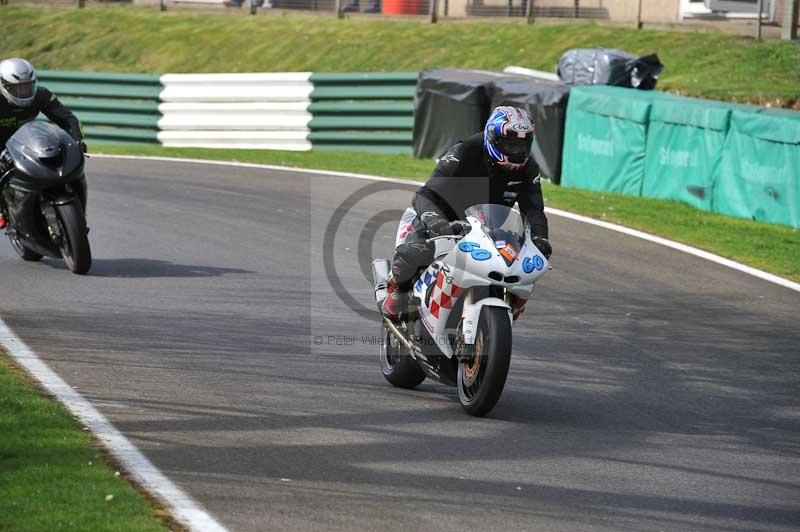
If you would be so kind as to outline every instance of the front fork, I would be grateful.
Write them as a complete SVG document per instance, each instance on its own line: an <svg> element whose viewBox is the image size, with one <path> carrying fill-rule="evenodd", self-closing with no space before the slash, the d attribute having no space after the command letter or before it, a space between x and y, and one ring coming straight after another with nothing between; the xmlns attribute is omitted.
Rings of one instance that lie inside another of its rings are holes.
<svg viewBox="0 0 800 532"><path fill-rule="evenodd" d="M475 355L475 343L482 308L487 306L503 308L508 312L510 321L514 321L518 316L516 308L521 299L523 308L525 300L511 294L506 289L500 289L503 293L494 293L494 290L490 291L489 296L475 302L475 287L467 290L465 294L461 320L458 327L457 344L455 352L458 357L459 361L469 362Z"/></svg>
<svg viewBox="0 0 800 532"><path fill-rule="evenodd" d="M61 229L61 224L59 221L54 202L48 201L42 201L41 206L41 210L46 222L49 235L51 240L57 247L61 246L63 237Z"/></svg>

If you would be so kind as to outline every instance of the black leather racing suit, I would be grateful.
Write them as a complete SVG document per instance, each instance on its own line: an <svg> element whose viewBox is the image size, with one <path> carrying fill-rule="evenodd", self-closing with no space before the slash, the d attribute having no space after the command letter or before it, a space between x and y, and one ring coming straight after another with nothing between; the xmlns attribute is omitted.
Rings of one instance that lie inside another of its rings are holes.
<svg viewBox="0 0 800 532"><path fill-rule="evenodd" d="M533 236L548 238L548 223L545 215L538 166L531 157L527 164L517 171L506 171L489 163L483 144L483 132L474 135L452 146L441 158L428 182L415 193L412 204L418 216L414 223L414 231L408 237L405 243L397 247L391 270L399 291L406 292L411 289L413 278L418 271L430 265L434 258L434 246L425 242L429 233L420 218L424 213L435 212L449 221L464 220L464 210L474 205L489 203L510 206L517 202L522 213L531 225Z"/></svg>
<svg viewBox="0 0 800 532"><path fill-rule="evenodd" d="M75 115L60 103L56 96L46 88L38 86L32 105L25 108L18 108L9 103L5 98L0 95L0 152L4 149L7 141L22 125L35 119L41 112L53 122L66 131L76 140L80 141L83 137L80 124Z"/></svg>
<svg viewBox="0 0 800 532"><path fill-rule="evenodd" d="M13 164L4 152L7 141L22 125L35 119L40 112L64 130L77 141L82 141L83 137L80 123L74 114L62 104L52 92L41 86L37 88L34 100L30 106L23 108L16 107L9 102L0 94L0 177L4 174ZM30 201L23 198L32 198L36 196L31 193L22 191L14 192L19 198L13 203L4 195L9 192L8 188L0 198L0 211L5 213L7 206L16 205L12 214L17 223L17 227L31 227L35 222L31 221ZM83 187L83 205L86 206L85 186Z"/></svg>

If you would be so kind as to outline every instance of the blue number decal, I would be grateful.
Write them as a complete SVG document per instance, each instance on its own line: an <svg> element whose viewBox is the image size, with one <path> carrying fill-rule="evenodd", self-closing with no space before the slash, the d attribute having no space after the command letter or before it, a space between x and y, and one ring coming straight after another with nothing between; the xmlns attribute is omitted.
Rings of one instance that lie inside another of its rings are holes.
<svg viewBox="0 0 800 532"><path fill-rule="evenodd" d="M488 250L480 249L474 249L471 253L472 258L477 261L484 261L490 259L492 255Z"/></svg>
<svg viewBox="0 0 800 532"><path fill-rule="evenodd" d="M472 242L461 242L458 246L459 250L466 253L470 253L473 259L477 261L484 261L490 259L492 255L490 251L481 249L480 244Z"/></svg>
<svg viewBox="0 0 800 532"><path fill-rule="evenodd" d="M525 257L523 261L522 266L524 272L529 274L535 270L539 271L543 269L544 265L544 261L539 255L531 257Z"/></svg>
<svg viewBox="0 0 800 532"><path fill-rule="evenodd" d="M523 261L522 266L524 273L528 274L532 272L534 270L534 266L533 261L531 257L525 257Z"/></svg>
<svg viewBox="0 0 800 532"><path fill-rule="evenodd" d="M470 253L474 250L480 248L480 245L477 243L465 241L460 243L459 243L458 247L460 251Z"/></svg>

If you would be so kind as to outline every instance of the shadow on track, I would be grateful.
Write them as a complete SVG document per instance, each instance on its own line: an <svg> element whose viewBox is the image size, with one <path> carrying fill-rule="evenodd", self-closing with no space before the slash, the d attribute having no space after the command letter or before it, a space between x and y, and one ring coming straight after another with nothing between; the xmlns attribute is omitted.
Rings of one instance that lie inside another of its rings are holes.
<svg viewBox="0 0 800 532"><path fill-rule="evenodd" d="M245 274L254 272L244 269L182 264L178 264L163 260L136 258L123 258L119 259L94 259L89 275L97 277L142 278L184 278L207 277L217 277L228 274ZM63 268L63 261L47 261L46 263L52 267Z"/></svg>

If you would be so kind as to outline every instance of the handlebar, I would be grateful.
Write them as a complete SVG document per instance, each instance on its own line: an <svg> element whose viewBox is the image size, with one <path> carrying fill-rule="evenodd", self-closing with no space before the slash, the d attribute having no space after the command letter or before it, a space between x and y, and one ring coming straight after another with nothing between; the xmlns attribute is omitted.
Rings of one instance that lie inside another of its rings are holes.
<svg viewBox="0 0 800 532"><path fill-rule="evenodd" d="M460 235L442 235L426 239L426 243L429 243L434 242L438 240L450 239L457 240L462 238L466 235L462 234L458 234Z"/></svg>
<svg viewBox="0 0 800 532"><path fill-rule="evenodd" d="M445 235L441 235L427 239L426 244L437 240L448 239L452 239L457 240L463 238L468 233L471 228L471 224L469 222L461 220L457 220L449 223L451 234Z"/></svg>

